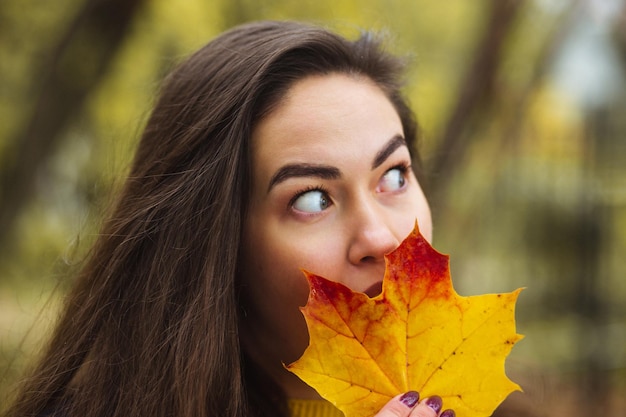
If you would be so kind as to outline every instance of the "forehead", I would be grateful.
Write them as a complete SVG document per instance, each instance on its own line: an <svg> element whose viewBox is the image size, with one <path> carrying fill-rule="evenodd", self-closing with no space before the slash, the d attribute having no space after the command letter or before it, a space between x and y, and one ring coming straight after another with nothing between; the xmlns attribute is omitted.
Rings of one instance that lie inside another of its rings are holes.
<svg viewBox="0 0 626 417"><path fill-rule="evenodd" d="M301 122L312 121L329 122L323 116L328 116L332 119L354 113L359 111L363 106L353 107L353 104L358 103L372 105L374 101L378 101L377 105L390 103L380 87L368 77L361 75L352 75L341 73L330 73L332 74L308 76L294 83L287 91L281 102L277 105L275 110L265 119L272 118L274 123L280 120L288 120L292 117L300 118Z"/></svg>
<svg viewBox="0 0 626 417"><path fill-rule="evenodd" d="M306 162L312 159L334 159L341 158L342 154L366 151L370 147L377 147L379 142L385 142L395 135L403 135L400 119L394 107L381 89L367 77L342 74L310 76L295 83L288 91L280 104L260 122L253 131L251 146L255 165L265 165L268 161L278 165L283 159L300 159L292 162Z"/></svg>

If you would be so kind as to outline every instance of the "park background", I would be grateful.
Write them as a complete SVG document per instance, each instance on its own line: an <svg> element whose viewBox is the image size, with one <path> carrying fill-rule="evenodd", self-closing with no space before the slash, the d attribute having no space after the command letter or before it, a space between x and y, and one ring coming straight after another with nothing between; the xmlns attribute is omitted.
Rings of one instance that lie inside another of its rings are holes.
<svg viewBox="0 0 626 417"><path fill-rule="evenodd" d="M498 412L502 415L567 417L626 414L626 7L624 0L65 0L1 0L0 5L0 413L27 364L31 363L52 325L76 267L97 233L99 219L124 175L162 77L180 60L223 30L242 22L261 19L300 19L324 25L354 38L362 28L384 32L390 49L411 59L406 92L418 115L422 130L420 147L429 175L428 191L434 213L434 247L451 256L452 278L461 295L510 291L525 286L517 307L517 330L526 336L507 359L507 373L523 386L525 393L513 393Z"/></svg>

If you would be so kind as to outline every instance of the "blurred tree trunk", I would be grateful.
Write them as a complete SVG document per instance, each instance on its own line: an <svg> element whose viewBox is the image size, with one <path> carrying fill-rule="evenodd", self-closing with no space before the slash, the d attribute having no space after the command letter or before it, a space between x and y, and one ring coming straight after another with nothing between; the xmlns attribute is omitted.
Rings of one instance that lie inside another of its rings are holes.
<svg viewBox="0 0 626 417"><path fill-rule="evenodd" d="M34 75L33 81L36 91L32 112L22 129L10 141L0 163L0 248L3 254L9 246L13 227L20 211L32 198L38 173L40 169L54 153L61 140L63 132L71 120L81 109L87 96L104 76L113 58L129 31L133 18L145 0L86 0L78 14L70 24L58 43L51 48L48 59Z"/></svg>
<svg viewBox="0 0 626 417"><path fill-rule="evenodd" d="M434 206L438 205L449 180L454 177L454 173L467 152L469 144L468 137L480 123L481 116L488 114L488 110L494 99L494 85L501 60L501 56L508 36L513 31L515 19L518 15L524 0L491 0L490 11L483 34L477 45L473 60L463 78L456 103L451 112L442 134L438 141L438 149L434 152L432 160L428 170L431 175L429 186L430 190L429 196Z"/></svg>

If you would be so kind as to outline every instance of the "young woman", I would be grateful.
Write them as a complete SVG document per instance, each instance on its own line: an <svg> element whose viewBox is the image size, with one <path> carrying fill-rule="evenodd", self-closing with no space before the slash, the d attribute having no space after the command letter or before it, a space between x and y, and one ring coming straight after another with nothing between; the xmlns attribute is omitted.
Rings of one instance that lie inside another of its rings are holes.
<svg viewBox="0 0 626 417"><path fill-rule="evenodd" d="M337 415L337 411L282 366L300 357L309 339L299 307L306 303L308 288L301 267L372 295L379 293L384 269L383 255L397 247L418 220L423 235L431 237L430 209L412 169L412 148L416 140L415 120L398 90L402 63L384 52L369 34L352 43L321 28L290 22L260 22L237 27L215 39L176 69L167 79L141 139L129 177L67 300L66 308L46 354L9 412L8 416L176 416L180 417L313 416ZM453 417L453 410L442 411L441 397L419 400L417 392L400 393L381 410L378 417Z"/></svg>

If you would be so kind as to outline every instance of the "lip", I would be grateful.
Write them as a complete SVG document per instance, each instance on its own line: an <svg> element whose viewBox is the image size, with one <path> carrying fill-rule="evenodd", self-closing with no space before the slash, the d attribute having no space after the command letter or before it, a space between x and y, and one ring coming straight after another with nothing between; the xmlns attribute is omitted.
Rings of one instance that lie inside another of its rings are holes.
<svg viewBox="0 0 626 417"><path fill-rule="evenodd" d="M367 297L373 298L381 294L382 292L382 281L378 281L380 282L375 283L362 292L367 295L369 296Z"/></svg>

